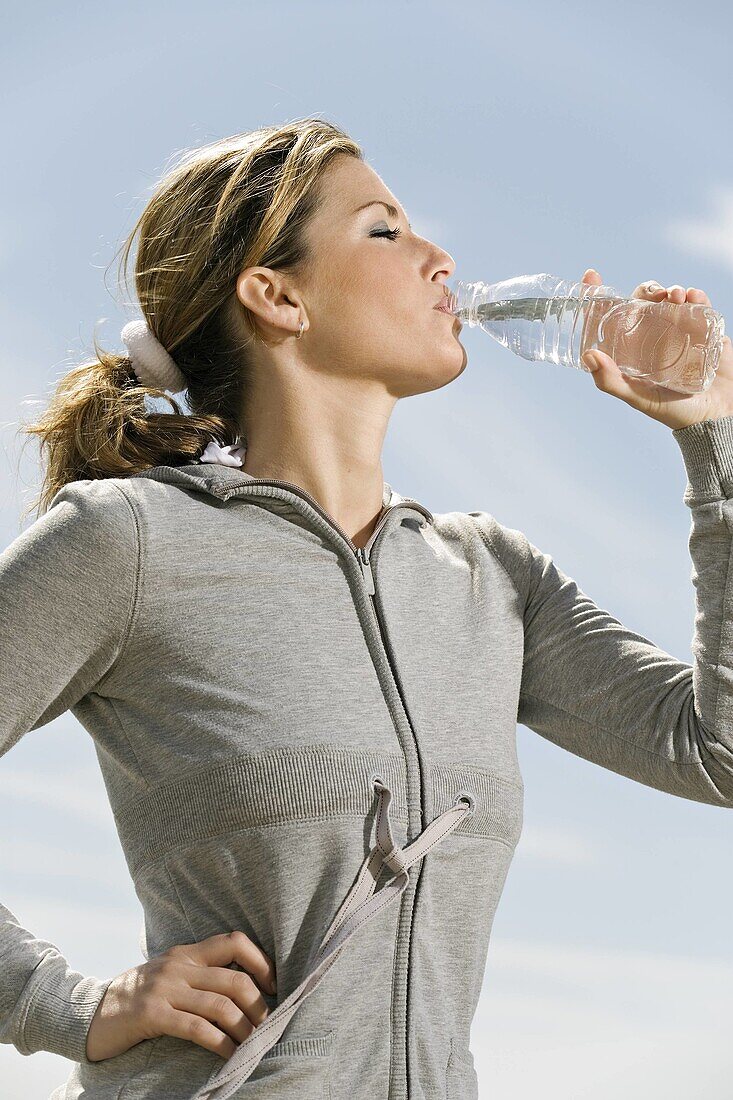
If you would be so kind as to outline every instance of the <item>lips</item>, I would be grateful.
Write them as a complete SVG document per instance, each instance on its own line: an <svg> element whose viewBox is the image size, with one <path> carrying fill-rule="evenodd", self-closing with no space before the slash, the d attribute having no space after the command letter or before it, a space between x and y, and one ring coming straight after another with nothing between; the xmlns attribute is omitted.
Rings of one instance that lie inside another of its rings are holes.
<svg viewBox="0 0 733 1100"><path fill-rule="evenodd" d="M452 315L453 312L450 308L449 302L447 298L445 300L440 302L433 307L436 310L447 313Z"/></svg>

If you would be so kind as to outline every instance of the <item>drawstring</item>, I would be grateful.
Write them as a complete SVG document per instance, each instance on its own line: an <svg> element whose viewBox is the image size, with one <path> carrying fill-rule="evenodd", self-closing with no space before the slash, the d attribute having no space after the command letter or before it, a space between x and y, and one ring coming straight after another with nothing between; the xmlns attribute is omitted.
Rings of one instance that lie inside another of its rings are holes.
<svg viewBox="0 0 733 1100"><path fill-rule="evenodd" d="M379 776L374 776L373 782L379 796L376 824L377 842L365 859L355 882L343 901L316 954L313 969L303 981L238 1047L234 1054L208 1080L191 1100L227 1100L252 1073L263 1056L279 1039L294 1013L321 981L347 942L361 926L401 895L409 881L408 869L457 826L465 817L473 812L473 800L467 795L458 796L453 807L436 817L415 840L400 849L395 845L389 815L392 793ZM375 889L383 864L395 873L376 894ZM469 799L470 805L458 805L460 798Z"/></svg>

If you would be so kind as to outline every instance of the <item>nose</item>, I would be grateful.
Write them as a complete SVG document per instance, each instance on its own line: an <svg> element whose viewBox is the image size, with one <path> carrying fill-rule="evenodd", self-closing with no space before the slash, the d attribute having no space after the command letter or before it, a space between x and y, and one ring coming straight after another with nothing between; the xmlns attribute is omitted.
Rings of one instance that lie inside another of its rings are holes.
<svg viewBox="0 0 733 1100"><path fill-rule="evenodd" d="M450 254L446 251L442 249L438 249L439 253L436 269L433 276L434 281L443 282L452 277L456 267L456 263ZM438 276L443 276L443 278L436 278Z"/></svg>

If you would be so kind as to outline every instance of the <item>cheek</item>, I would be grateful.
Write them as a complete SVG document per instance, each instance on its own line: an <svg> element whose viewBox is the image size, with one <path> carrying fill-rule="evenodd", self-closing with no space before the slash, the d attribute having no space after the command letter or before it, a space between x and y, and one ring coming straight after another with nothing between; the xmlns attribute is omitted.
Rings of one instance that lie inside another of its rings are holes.
<svg viewBox="0 0 733 1100"><path fill-rule="evenodd" d="M317 320L322 340L332 346L354 341L349 351L358 354L355 347L374 348L382 346L385 339L393 346L398 345L406 347L419 345L423 354L425 346L450 337L452 323L431 309L429 293L418 285L414 262L397 252L401 245L388 242L371 242L374 252L366 254L360 249L330 257L318 294L318 315L314 320L314 335Z"/></svg>
<svg viewBox="0 0 733 1100"><path fill-rule="evenodd" d="M402 338L409 339L414 338L415 326L420 324L419 314L414 302L405 291L406 279L393 277L388 270L377 273L371 271L363 273L351 273L348 286L341 293L338 311L340 328L365 344L373 344L386 337L393 341Z"/></svg>
<svg viewBox="0 0 733 1100"><path fill-rule="evenodd" d="M369 302L380 307L382 312L390 311L396 314L399 310L409 309L408 288L415 283L415 274L404 255L399 254L400 245L386 240L375 239L370 242L371 250L364 249L340 259L337 270L332 271L332 284L335 297L349 298L357 308L367 306Z"/></svg>

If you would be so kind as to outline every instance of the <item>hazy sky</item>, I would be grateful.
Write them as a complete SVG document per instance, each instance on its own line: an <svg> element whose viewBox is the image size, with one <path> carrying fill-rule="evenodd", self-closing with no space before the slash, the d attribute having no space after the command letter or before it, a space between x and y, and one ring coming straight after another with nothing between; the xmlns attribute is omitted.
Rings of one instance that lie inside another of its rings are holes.
<svg viewBox="0 0 733 1100"><path fill-rule="evenodd" d="M2 45L4 165L0 186L2 288L0 534L4 547L19 533L19 513L35 494L36 443L28 443L16 478L22 439L17 430L62 374L91 351L92 341L120 350L119 330L129 316L108 267L171 155L229 134L310 114L324 115L348 131L408 212L414 229L444 246L457 261L456 277L489 281L543 271L578 280L588 265L626 294L646 278L704 288L733 331L733 153L730 140L732 15L724 4L557 3L316 2L165 4L152 1L122 5L25 3L6 10ZM588 763L519 726L517 737L525 789L525 824L495 921L472 1043L483 1100L681 1100L730 1098L733 955L730 933L733 813L657 792ZM690 662L695 609L682 457L670 430L596 389L590 374L515 358L479 329L463 328L469 366L451 386L397 404L386 441L383 470L392 487L437 511L484 510L525 533L602 607L679 659ZM0 763L0 898L27 928L54 942L83 973L110 976L139 963L141 910L130 881L89 737L69 713L23 739ZM72 1063L46 1052L27 1058L5 1045L0 1050L2 1100L42 1100L66 1077Z"/></svg>

